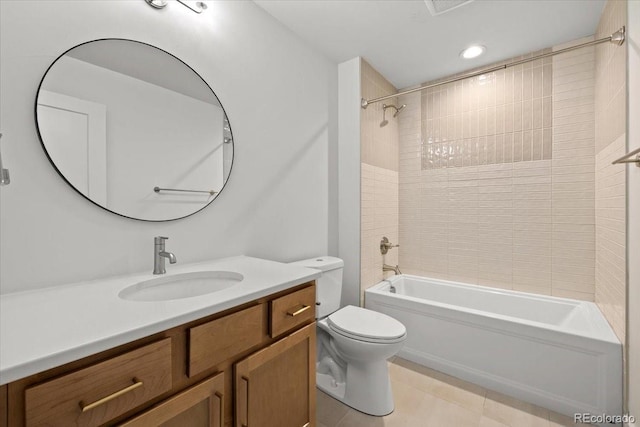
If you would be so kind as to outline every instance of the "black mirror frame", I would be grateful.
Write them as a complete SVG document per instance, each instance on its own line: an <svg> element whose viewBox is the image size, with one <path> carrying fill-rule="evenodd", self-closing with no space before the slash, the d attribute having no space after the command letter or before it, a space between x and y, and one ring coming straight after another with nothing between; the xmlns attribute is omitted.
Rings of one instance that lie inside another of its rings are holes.
<svg viewBox="0 0 640 427"><path fill-rule="evenodd" d="M165 222L178 220L192 216L208 207L212 202L218 198L227 185L232 172L235 159L235 140L231 126L231 121L223 105L217 95L206 81L190 66L176 56L162 49L147 43L135 40L123 38L101 38L81 43L68 49L58 56L47 68L38 86L35 98L34 109L35 127L43 150L51 164L61 178L75 191L94 205L109 212L124 218L148 222ZM87 44L102 41L108 41L115 40L136 43L150 47L170 56L180 62L195 74L205 85L211 92L218 102L229 124L229 130L232 136L233 150L229 172L219 192L209 202L199 209L187 215L179 217L159 220L131 217L109 209L92 200L76 188L64 175L54 162L46 148L40 129L38 122L38 98L43 84L49 71L56 63L61 58L74 49Z"/></svg>

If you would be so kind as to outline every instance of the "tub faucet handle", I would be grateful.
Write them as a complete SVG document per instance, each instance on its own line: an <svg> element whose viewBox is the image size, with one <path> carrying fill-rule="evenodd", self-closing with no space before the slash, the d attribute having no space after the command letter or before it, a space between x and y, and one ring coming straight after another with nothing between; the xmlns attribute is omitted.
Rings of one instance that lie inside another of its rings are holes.
<svg viewBox="0 0 640 427"><path fill-rule="evenodd" d="M387 253L390 248L399 247L400 245L398 244L394 245L390 243L389 239L387 237L383 237L380 242L380 250L383 255Z"/></svg>

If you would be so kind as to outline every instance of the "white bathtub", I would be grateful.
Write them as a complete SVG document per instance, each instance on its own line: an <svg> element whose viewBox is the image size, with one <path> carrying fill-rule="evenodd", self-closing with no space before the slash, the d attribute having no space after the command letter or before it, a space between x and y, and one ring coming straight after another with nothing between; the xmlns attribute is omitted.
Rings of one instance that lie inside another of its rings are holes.
<svg viewBox="0 0 640 427"><path fill-rule="evenodd" d="M400 275L381 282L365 292L365 307L390 315L404 323L407 329L407 340L399 356L434 369L543 407L571 416L575 413L622 415L622 347L612 330L594 303L525 293L406 275ZM391 283L396 288L396 294L390 292Z"/></svg>

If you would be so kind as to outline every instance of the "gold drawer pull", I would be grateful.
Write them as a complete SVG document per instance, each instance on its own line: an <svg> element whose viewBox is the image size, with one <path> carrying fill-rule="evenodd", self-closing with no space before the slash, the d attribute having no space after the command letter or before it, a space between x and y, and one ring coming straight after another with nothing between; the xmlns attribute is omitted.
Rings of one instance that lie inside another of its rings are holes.
<svg viewBox="0 0 640 427"><path fill-rule="evenodd" d="M133 384L123 389L109 395L92 403L85 405L82 401L78 403L83 413L90 410L95 408L129 392L142 386L143 382L138 380L137 378L132 378Z"/></svg>
<svg viewBox="0 0 640 427"><path fill-rule="evenodd" d="M292 316L293 317L298 315L304 312L310 308L312 307L304 304L301 308L295 311L288 311L287 314L288 316Z"/></svg>

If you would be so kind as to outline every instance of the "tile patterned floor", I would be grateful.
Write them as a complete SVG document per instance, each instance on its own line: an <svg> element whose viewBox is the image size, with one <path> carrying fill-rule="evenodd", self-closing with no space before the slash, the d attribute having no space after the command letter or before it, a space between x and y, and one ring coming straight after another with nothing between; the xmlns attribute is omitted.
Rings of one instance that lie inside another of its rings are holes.
<svg viewBox="0 0 640 427"><path fill-rule="evenodd" d="M542 427L575 426L572 419L540 407L485 389L481 387L424 367L400 358L395 358L389 365L390 373L396 408L393 413L384 417L372 417L361 413L346 406L318 390L318 427L324 427L506 427Z"/></svg>

